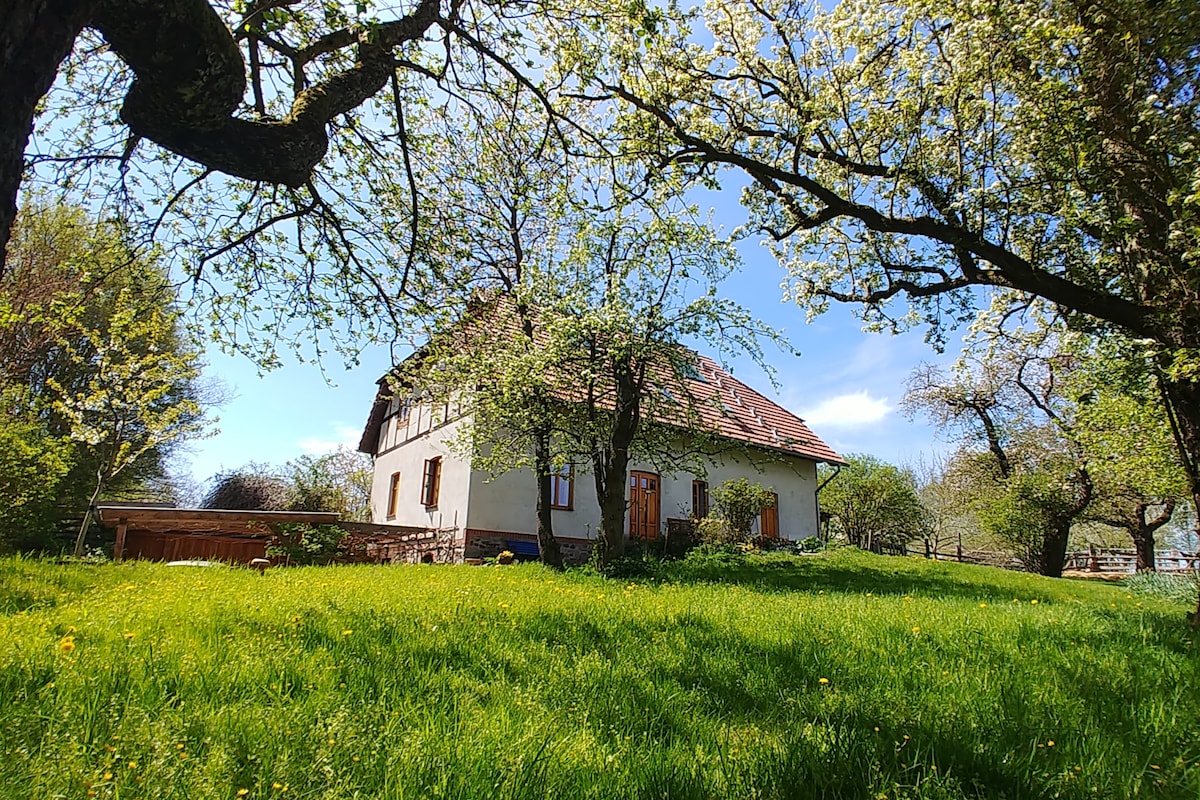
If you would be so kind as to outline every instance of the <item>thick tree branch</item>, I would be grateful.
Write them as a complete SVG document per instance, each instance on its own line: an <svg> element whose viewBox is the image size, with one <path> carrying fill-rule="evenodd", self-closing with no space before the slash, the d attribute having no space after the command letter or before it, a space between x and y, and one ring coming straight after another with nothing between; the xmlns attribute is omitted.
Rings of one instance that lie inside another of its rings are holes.
<svg viewBox="0 0 1200 800"><path fill-rule="evenodd" d="M331 34L296 52L298 64L330 50L334 43L358 48L355 65L299 93L283 121L249 121L234 116L246 90L245 66L234 37L206 0L174 0L165 3L148 0L101 0L92 22L135 75L120 115L133 132L191 160L236 177L297 187L306 184L315 165L324 157L328 144L326 125L333 118L352 109L384 88L393 69L392 47L421 38L437 19L438 0L421 0L409 15L367 31L347 30Z"/></svg>
<svg viewBox="0 0 1200 800"><path fill-rule="evenodd" d="M720 146L691 133L667 110L618 85L605 84L606 90L661 122L678 141L710 162L739 168L778 197L782 186L793 186L807 193L839 216L856 219L869 229L877 232L913 236L940 243L971 254L994 267L956 281L927 285L898 281L886 290L871 294L867 302L876 302L910 289L919 289L923 297L959 288L967 284L1001 286L1036 295L1055 303L1123 327L1138 335L1163 341L1167 334L1149 308L1114 295L1087 287L1036 267L1017 254L988 240L964 227L930 217L897 217L885 214L871 206L851 201L813 178L800 172L791 172L729 148ZM829 293L833 299L848 299L841 295Z"/></svg>

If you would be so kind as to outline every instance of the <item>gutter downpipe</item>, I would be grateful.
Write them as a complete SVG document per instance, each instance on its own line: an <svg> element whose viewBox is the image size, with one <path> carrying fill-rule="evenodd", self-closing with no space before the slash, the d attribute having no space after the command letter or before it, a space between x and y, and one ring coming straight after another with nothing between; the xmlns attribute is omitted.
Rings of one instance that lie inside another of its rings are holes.
<svg viewBox="0 0 1200 800"><path fill-rule="evenodd" d="M839 475L843 465L836 465L833 473L820 483L815 492L817 525L818 538L824 543L826 540L821 524L821 517L819 499L820 491Z"/></svg>

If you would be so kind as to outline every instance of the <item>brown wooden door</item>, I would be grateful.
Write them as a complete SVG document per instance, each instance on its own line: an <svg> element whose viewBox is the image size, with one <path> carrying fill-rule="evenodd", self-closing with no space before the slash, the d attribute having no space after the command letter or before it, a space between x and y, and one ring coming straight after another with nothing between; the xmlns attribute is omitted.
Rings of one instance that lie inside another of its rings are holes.
<svg viewBox="0 0 1200 800"><path fill-rule="evenodd" d="M659 525L659 477L652 473L633 471L630 475L630 538L653 539L657 538Z"/></svg>
<svg viewBox="0 0 1200 800"><path fill-rule="evenodd" d="M760 532L763 537L768 538L779 538L779 530L778 497L777 493L772 493L773 502L771 506L762 509L760 516Z"/></svg>

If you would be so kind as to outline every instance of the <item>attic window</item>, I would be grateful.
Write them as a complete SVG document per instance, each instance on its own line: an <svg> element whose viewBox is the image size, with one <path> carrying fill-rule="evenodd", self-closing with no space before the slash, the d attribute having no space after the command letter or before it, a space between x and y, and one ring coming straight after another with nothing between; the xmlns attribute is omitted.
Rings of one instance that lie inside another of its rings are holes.
<svg viewBox="0 0 1200 800"><path fill-rule="evenodd" d="M690 380L703 382L707 382L707 380L702 374L695 363L689 362L685 362L682 366L680 370L684 377Z"/></svg>
<svg viewBox="0 0 1200 800"><path fill-rule="evenodd" d="M676 399L670 391L670 390L665 387L658 387L658 390L664 399L673 404L677 403Z"/></svg>

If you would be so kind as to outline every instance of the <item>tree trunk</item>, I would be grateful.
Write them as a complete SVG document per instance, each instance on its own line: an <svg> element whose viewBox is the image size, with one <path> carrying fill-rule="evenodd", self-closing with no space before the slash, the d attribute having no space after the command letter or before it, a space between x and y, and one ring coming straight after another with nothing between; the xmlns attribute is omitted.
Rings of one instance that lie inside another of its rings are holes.
<svg viewBox="0 0 1200 800"><path fill-rule="evenodd" d="M86 534L90 526L92 514L95 507L96 502L104 484L103 476L98 474L95 488L91 496L82 522L76 538L73 554L77 558L83 555Z"/></svg>
<svg viewBox="0 0 1200 800"><path fill-rule="evenodd" d="M1164 375L1160 380L1160 385L1175 439L1187 473L1194 508L1200 520L1200 381L1191 381L1183 379L1172 379ZM1197 606L1191 622L1193 629L1200 629L1200 597L1198 597Z"/></svg>
<svg viewBox="0 0 1200 800"><path fill-rule="evenodd" d="M550 431L538 431L535 437L535 470L537 478L537 518L536 529L540 558L542 563L555 569L563 569L563 564L561 550L553 532L552 517L552 479L550 453Z"/></svg>
<svg viewBox="0 0 1200 800"><path fill-rule="evenodd" d="M4 274L5 252L17 211L17 200L24 170L24 152L31 134L37 104L50 88L61 62L70 51L76 38L91 14L93 6L92 0L7 0L3 23L0 27L0 275Z"/></svg>
<svg viewBox="0 0 1200 800"><path fill-rule="evenodd" d="M610 457L603 471L604 488L601 490L601 481L597 480L598 497L601 514L601 533L596 546L601 548L599 562L603 565L623 554L625 543L625 525L628 458Z"/></svg>
<svg viewBox="0 0 1200 800"><path fill-rule="evenodd" d="M1141 528L1130 533L1136 550L1136 572L1156 571L1155 556L1155 543L1154 532L1145 528Z"/></svg>
<svg viewBox="0 0 1200 800"><path fill-rule="evenodd" d="M1070 531L1071 519L1063 521L1057 521L1047 527L1043 537L1042 548L1037 565L1039 574L1051 577L1062 577Z"/></svg>

